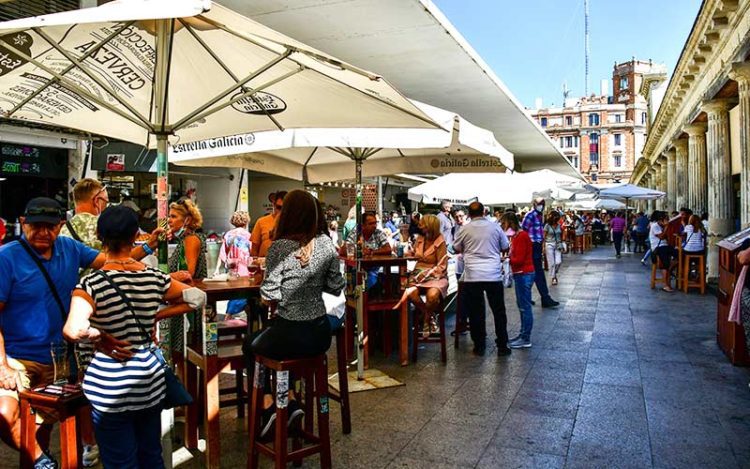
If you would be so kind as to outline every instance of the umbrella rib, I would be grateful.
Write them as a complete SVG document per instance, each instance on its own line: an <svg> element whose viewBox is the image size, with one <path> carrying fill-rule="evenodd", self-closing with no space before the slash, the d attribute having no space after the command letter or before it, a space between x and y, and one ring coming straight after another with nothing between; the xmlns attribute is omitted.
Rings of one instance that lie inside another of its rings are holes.
<svg viewBox="0 0 750 469"><path fill-rule="evenodd" d="M243 93L228 101L198 114L192 113L193 117L187 116L173 126L172 131L176 130L180 128L185 127L207 116L217 112L251 95L286 79L302 71L304 69L300 68L291 71L277 78L267 82L247 92Z"/></svg>
<svg viewBox="0 0 750 469"><path fill-rule="evenodd" d="M148 126L151 126L147 119L125 100L121 99L116 93L116 92L84 66L83 63L70 54L67 50L63 49L60 45L51 39L48 35L38 28L32 29L38 34L69 61L76 66L86 75L123 106L129 110L135 117Z"/></svg>
<svg viewBox="0 0 750 469"><path fill-rule="evenodd" d="M153 130L150 126L144 127L138 119L125 113L95 96L83 88L65 78L61 75L27 54L6 43L3 47L48 73L57 79L61 86L76 94L84 96L93 102L96 103L114 113L149 131Z"/></svg>
<svg viewBox="0 0 750 469"><path fill-rule="evenodd" d="M58 79L53 77L47 81L47 83L33 92L17 105L7 112L8 116L12 115L53 84L59 81ZM124 28L121 28L111 34L101 42L87 51L87 52L82 55L80 59L82 61L95 53L108 43L124 29L132 25L134 21L126 22ZM62 77L76 66L72 63L59 73Z"/></svg>
<svg viewBox="0 0 750 469"><path fill-rule="evenodd" d="M216 108L210 109L209 108L224 98L233 91L243 86L247 83L287 58L290 52L288 50L285 54L280 55L253 72L248 76L222 91L217 95L180 120L172 126L172 131L175 131L194 122L199 119L215 112L237 101L238 100L232 100ZM285 75L279 78L284 79L299 72L298 69L291 74ZM266 87L281 80L273 80L264 86ZM243 93L240 99L243 99L249 93ZM256 92L261 88L253 88L252 93Z"/></svg>
<svg viewBox="0 0 750 469"><path fill-rule="evenodd" d="M182 19L177 19L202 47L214 60L235 82L239 82L239 79L205 42L195 31L192 27ZM254 95L250 95L250 98L267 117L276 125L279 130L283 131L284 129L282 125L267 110ZM240 87L244 93L248 91L246 86L242 85Z"/></svg>

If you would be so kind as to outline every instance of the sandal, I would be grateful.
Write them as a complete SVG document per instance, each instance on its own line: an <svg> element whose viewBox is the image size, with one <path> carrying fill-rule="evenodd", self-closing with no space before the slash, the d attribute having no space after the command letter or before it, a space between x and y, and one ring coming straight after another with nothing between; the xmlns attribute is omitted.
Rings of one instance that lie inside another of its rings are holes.
<svg viewBox="0 0 750 469"><path fill-rule="evenodd" d="M558 280L557 277L554 277L551 282L551 285L556 285L558 284Z"/></svg>
<svg viewBox="0 0 750 469"><path fill-rule="evenodd" d="M674 292L675 290L670 287L663 287L662 290L666 292Z"/></svg>

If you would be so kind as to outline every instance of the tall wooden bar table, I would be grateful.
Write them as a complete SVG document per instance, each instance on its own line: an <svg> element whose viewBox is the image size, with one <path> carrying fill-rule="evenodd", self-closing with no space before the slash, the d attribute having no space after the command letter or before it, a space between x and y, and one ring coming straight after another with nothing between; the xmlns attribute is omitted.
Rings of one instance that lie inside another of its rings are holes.
<svg viewBox="0 0 750 469"><path fill-rule="evenodd" d="M367 368L369 355L368 351L369 335L368 319L370 311L385 311L392 310L399 300L403 292L408 278L407 265L408 261L416 261L416 257L398 257L391 255L375 255L360 259L361 269L366 272L370 270L383 268L383 290L382 295L378 296L366 290L363 294L364 314L364 324L360 325L364 343L364 364ZM409 365L409 351L408 342L409 338L408 321L408 302L404 302L399 311L399 359L401 366ZM356 298L349 294L352 286L350 276L346 275L349 281L347 292L347 310L356 310ZM346 257L340 258L345 264L348 271L356 268L357 259ZM390 272L394 267L399 269L397 273ZM349 332L354 328L348 327ZM394 280L396 275L399 281Z"/></svg>
<svg viewBox="0 0 750 469"><path fill-rule="evenodd" d="M198 370L202 371L200 384L205 395L204 416L206 439L206 467L217 469L220 465L220 397L219 378L223 368L236 369L243 364L241 343L219 344L219 333L220 323L216 322L216 302L237 299L251 299L259 296L263 277L260 273L251 277L245 277L224 281L201 280L195 282L195 286L207 293L207 303L213 307L204 310L202 316L195 321L196 331L192 332L186 342L186 370L188 391L198 389ZM198 408L195 403L187 408L187 416L185 442L187 448L197 448L198 438L197 430ZM207 317L207 311L211 312L211 317Z"/></svg>

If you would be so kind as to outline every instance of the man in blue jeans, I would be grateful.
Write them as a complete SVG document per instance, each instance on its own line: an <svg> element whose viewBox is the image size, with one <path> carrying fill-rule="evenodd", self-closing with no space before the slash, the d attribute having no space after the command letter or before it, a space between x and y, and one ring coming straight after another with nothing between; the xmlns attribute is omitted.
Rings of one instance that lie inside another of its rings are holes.
<svg viewBox="0 0 750 469"><path fill-rule="evenodd" d="M545 206L545 198L538 197L533 200L533 209L525 217L522 223L522 228L528 233L532 243L534 270L535 268L535 283L542 299L542 307L547 308L559 306L559 302L555 301L550 295L547 285L543 264L544 221L543 217Z"/></svg>

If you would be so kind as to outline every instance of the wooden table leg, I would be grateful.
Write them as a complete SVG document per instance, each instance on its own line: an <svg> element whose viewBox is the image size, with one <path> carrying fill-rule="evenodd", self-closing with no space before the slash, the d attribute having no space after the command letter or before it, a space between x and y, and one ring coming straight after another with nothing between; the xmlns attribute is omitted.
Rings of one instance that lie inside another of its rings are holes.
<svg viewBox="0 0 750 469"><path fill-rule="evenodd" d="M206 424L205 430L206 434L206 459L208 468L219 468L220 462L220 404L219 381L218 356L210 355L205 357L204 365L203 384L205 398L204 405L204 420Z"/></svg>
<svg viewBox="0 0 750 469"><path fill-rule="evenodd" d="M399 355L401 366L407 366L409 362L408 349L409 328L408 327L408 302L405 301L401 306L399 316L400 322L399 332L400 336Z"/></svg>
<svg viewBox="0 0 750 469"><path fill-rule="evenodd" d="M60 433L61 455L61 469L78 469L78 457L79 453L78 448L78 441L75 415L69 415L60 420Z"/></svg>
<svg viewBox="0 0 750 469"><path fill-rule="evenodd" d="M25 399L20 399L20 419L21 431L20 454L20 467L23 469L32 469L34 466L34 452L36 436L36 426L35 417L32 413L29 401Z"/></svg>
<svg viewBox="0 0 750 469"><path fill-rule="evenodd" d="M187 390L193 396L194 400L193 404L187 406L186 410L185 439L185 446L189 449L194 449L198 448L198 428L199 406L198 407L199 392L198 369L194 364L187 362L185 367Z"/></svg>

